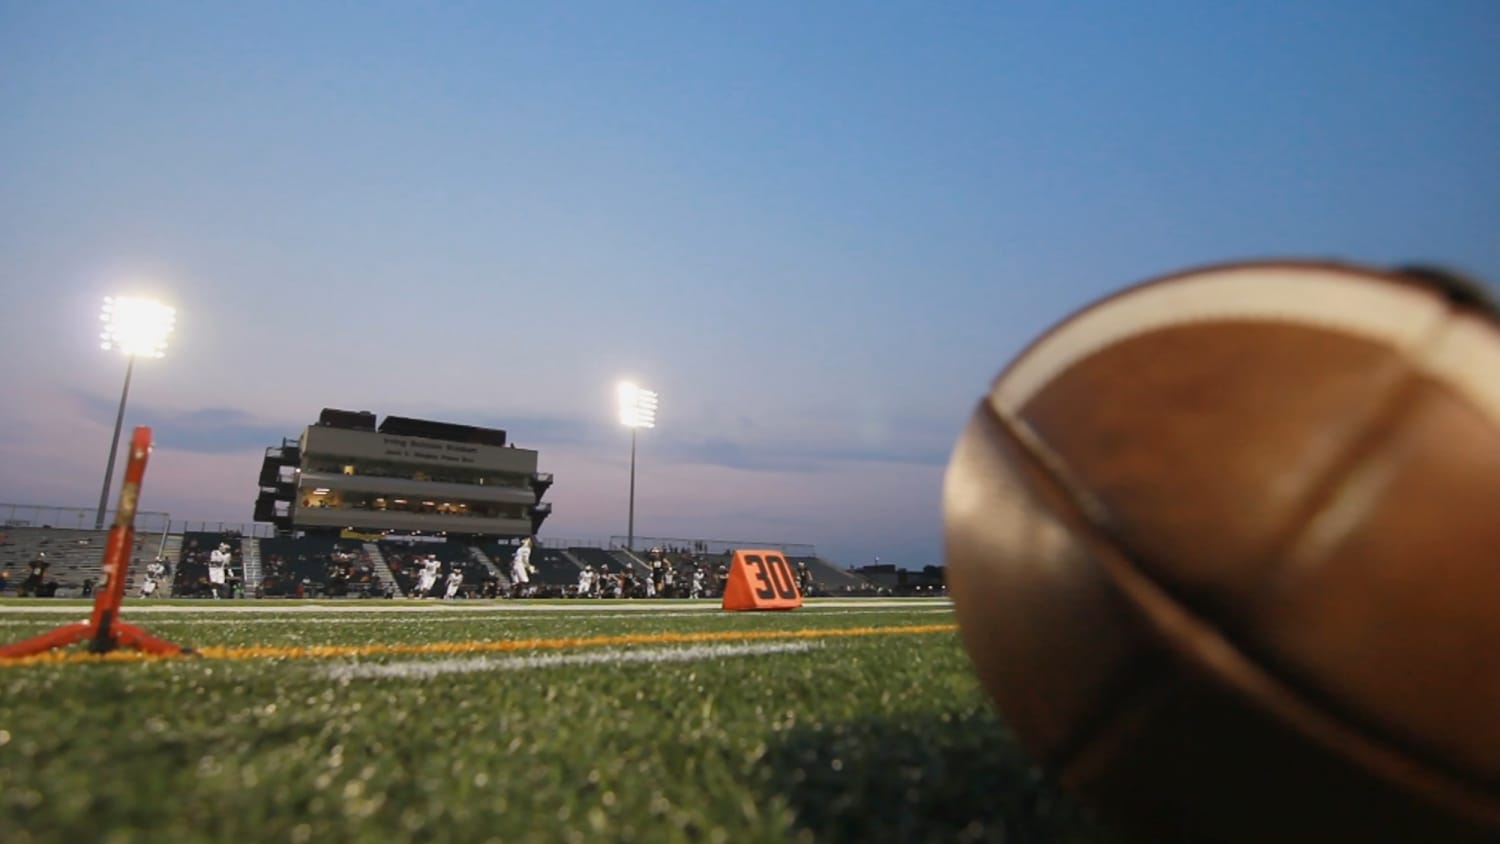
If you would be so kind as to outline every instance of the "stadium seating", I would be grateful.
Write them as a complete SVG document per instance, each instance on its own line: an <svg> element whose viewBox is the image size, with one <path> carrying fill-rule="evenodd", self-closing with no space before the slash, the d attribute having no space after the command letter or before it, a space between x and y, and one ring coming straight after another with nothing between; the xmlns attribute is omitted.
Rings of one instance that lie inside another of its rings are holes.
<svg viewBox="0 0 1500 844"><path fill-rule="evenodd" d="M531 578L535 582L551 585L566 586L576 586L581 569L561 549L537 548L532 553L530 561L537 571Z"/></svg>
<svg viewBox="0 0 1500 844"><path fill-rule="evenodd" d="M855 596L870 593L874 590L869 580L857 574L836 566L815 556L788 556L787 560L794 568L801 564L805 564L811 574L814 585L811 596Z"/></svg>
<svg viewBox="0 0 1500 844"><path fill-rule="evenodd" d="M229 544L232 560L229 570L230 579L242 575L240 560L240 546L241 536L237 533L213 532L187 532L182 535L180 558L176 562L172 578L172 597L209 597L208 561L210 553L222 543Z"/></svg>
<svg viewBox="0 0 1500 844"><path fill-rule="evenodd" d="M514 544L492 541L472 546L456 540L441 542L404 542L383 540L377 544L396 584L382 582L362 542L325 535L253 539L261 564L259 582L245 585L244 595L260 597L386 597L398 583L408 594L415 588L418 572L410 563L415 556L433 553L443 562L442 577L457 566L464 572L463 597L490 597L505 594ZM41 594L82 595L84 583L99 584L102 555L108 532L65 528L6 526L0 534L0 570L7 571L6 593L16 595L29 572L29 562L44 552L49 565ZM231 581L244 576L241 555L244 539L238 532L188 532L164 536L136 537L129 595L138 590L145 564L164 548L181 550L167 558L172 589L157 592L157 596L207 597L207 555L221 543L228 543L232 554ZM535 569L528 594L537 597L572 597L583 566L617 574L629 570L637 587L630 595L643 596L651 568L643 562L652 552L574 545L551 545L544 539L534 549L530 560ZM805 563L813 578L812 596L862 597L893 593L888 585L871 582L877 575L863 576L811 555L787 557L794 566ZM688 597L694 568L704 570L702 597L718 597L730 555L688 552L678 549L666 553L674 568L673 586L659 597ZM471 554L475 548L484 553L496 568L490 569Z"/></svg>
<svg viewBox="0 0 1500 844"><path fill-rule="evenodd" d="M615 570L619 570L620 564L609 551L601 548L583 547L567 549L575 558L586 565L591 565L597 570L606 565Z"/></svg>
<svg viewBox="0 0 1500 844"><path fill-rule="evenodd" d="M456 568L463 572L463 583L459 594L463 597L477 597L498 594L498 585L492 573L482 564L473 559L466 544L457 541L408 543L383 541L378 544L381 552L404 593L415 595L420 569L413 561L428 554L433 554L443 563L437 583L430 597L441 597L444 593L444 578Z"/></svg>
<svg viewBox="0 0 1500 844"><path fill-rule="evenodd" d="M18 594L29 574L31 562L41 556L48 564L43 580L43 589L37 596L49 597L80 596L85 590L85 583L96 584L100 582L102 558L109 531L102 531L44 527L5 527L3 531L4 539L0 541L0 568L8 572L7 593ZM154 550L147 537L136 536L133 558L138 559Z"/></svg>
<svg viewBox="0 0 1500 844"><path fill-rule="evenodd" d="M263 572L258 594L267 597L376 597L385 595L384 585L376 578L360 542L322 536L308 536L296 538L282 537L258 540Z"/></svg>

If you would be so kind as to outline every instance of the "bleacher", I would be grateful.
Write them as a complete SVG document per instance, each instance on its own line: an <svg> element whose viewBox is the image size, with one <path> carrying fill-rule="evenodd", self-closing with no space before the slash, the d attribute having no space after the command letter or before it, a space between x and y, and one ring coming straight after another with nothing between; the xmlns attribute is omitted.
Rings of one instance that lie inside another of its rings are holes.
<svg viewBox="0 0 1500 844"><path fill-rule="evenodd" d="M48 564L43 580L42 596L79 596L83 594L86 580L91 585L100 583L102 559L109 531L104 531L43 527L8 527L0 528L0 568L8 572L8 593L16 594L29 575L32 561L41 556ZM148 538L137 535L134 543L132 568L144 566L140 559L148 556L155 546L148 547Z"/></svg>
<svg viewBox="0 0 1500 844"><path fill-rule="evenodd" d="M539 544L533 547L529 560L530 564L536 571L529 576L530 595L534 597L560 597L571 594L570 590L576 586L581 569L567 555L563 549ZM506 579L510 580L511 562L517 546L513 542L491 541L478 546L494 563Z"/></svg>
<svg viewBox="0 0 1500 844"><path fill-rule="evenodd" d="M800 563L806 564L813 578L815 586L812 591L814 596L828 596L851 597L876 594L879 587L861 575L846 570L815 556L788 556L787 560L794 568Z"/></svg>
<svg viewBox="0 0 1500 844"><path fill-rule="evenodd" d="M268 597L375 597L384 595L384 589L375 576L360 542L319 536L269 538L258 540L263 574L258 594Z"/></svg>
<svg viewBox="0 0 1500 844"><path fill-rule="evenodd" d="M601 548L585 547L576 547L567 549L571 554L586 566L591 565L596 571L607 565L611 570L620 570L620 564L609 551Z"/></svg>
<svg viewBox="0 0 1500 844"><path fill-rule="evenodd" d="M244 585L245 596L292 597L385 596L390 585L380 582L362 542L329 537L307 536L250 540L257 542L262 572L261 583ZM6 592L16 595L29 574L31 560L44 553L48 564L41 593L61 597L82 595L86 581L97 586L108 531L10 525L0 529L0 570L7 572ZM410 565L412 558L432 552L444 563L435 594L442 595L443 579L456 566L464 572L464 597L487 597L499 594L515 548L514 541L492 541L476 546L487 554L502 576L498 582L492 570L472 558L469 545L459 542L404 542L383 540L378 544L395 580L409 593L415 588L419 569ZM553 545L543 540L533 549L531 582L537 596L571 595L583 565L617 574L628 569L640 585L650 576L650 569L620 549L569 543ZM228 543L232 556L230 584L244 577L241 555L243 537L236 531L193 531L171 535L165 544L181 551L167 560L172 589L157 592L178 597L208 596L207 558L220 543ZM787 556L793 566L806 565L815 584L808 596L860 597L887 594L882 584L808 553ZM710 551L710 542L668 549L674 568L674 586L661 597L686 597L694 567L705 570L704 597L716 597L730 558L729 553L687 553L686 548ZM163 536L136 536L132 558L130 595L134 595L145 566L162 548ZM641 549L634 555L645 560L652 553Z"/></svg>
<svg viewBox="0 0 1500 844"><path fill-rule="evenodd" d="M443 564L437 581L429 597L443 597L446 586L446 576L456 568L463 573L463 581L459 594L463 597L475 597L487 594L494 595L493 575L484 565L472 559L467 545L457 541L408 543L384 541L378 543L381 553L406 595L415 595L421 567L412 562L431 553Z"/></svg>
<svg viewBox="0 0 1500 844"><path fill-rule="evenodd" d="M531 578L533 582L550 585L567 586L576 586L581 570L573 561L567 558L562 549L544 548L534 548L530 558L531 565L536 568L536 573Z"/></svg>
<svg viewBox="0 0 1500 844"><path fill-rule="evenodd" d="M231 582L243 577L240 546L241 536L237 533L215 532L187 532L182 535L181 552L178 561L168 561L174 565L171 595L175 597L210 597L208 574L208 562L210 553L222 543L228 544L231 555L231 562L227 575Z"/></svg>

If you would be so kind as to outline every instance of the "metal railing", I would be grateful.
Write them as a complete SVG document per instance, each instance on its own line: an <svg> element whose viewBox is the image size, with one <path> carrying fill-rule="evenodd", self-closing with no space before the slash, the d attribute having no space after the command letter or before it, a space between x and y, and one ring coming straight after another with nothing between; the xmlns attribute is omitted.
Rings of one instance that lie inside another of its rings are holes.
<svg viewBox="0 0 1500 844"><path fill-rule="evenodd" d="M741 548L776 549L789 556L816 556L815 545L805 544L759 541L651 537L636 535L634 539L634 551L641 552L656 548L675 550L685 550L693 553L710 554L722 554ZM616 535L609 538L609 549L625 549L628 537Z"/></svg>
<svg viewBox="0 0 1500 844"><path fill-rule="evenodd" d="M538 537L537 541L542 548L596 548L607 551L609 544L606 540L551 537Z"/></svg>
<svg viewBox="0 0 1500 844"><path fill-rule="evenodd" d="M218 533L236 533L243 537L272 538L277 534L273 524L253 522L172 520L166 512L137 511L135 524L138 535L159 536L164 545L167 535L191 532ZM90 508L0 503L0 533L7 527L93 530L97 508ZM639 553L654 548L681 550L705 554L723 554L738 548L775 548L790 556L816 556L815 546L810 544L673 537L638 536L634 536L634 550ZM604 540L557 537L540 537L538 541L546 548L596 548L604 550L625 549L627 536L613 535ZM106 512L106 524L112 524L115 513L111 510Z"/></svg>
<svg viewBox="0 0 1500 844"><path fill-rule="evenodd" d="M198 521L171 521L170 533L185 533L189 532L237 534L244 537L270 538L275 536L275 528L273 524L257 523Z"/></svg>
<svg viewBox="0 0 1500 844"><path fill-rule="evenodd" d="M97 508L88 508L0 503L0 531L7 527L94 530ZM169 513L154 511L137 511L135 515L135 529L138 534L151 534L167 531L170 523ZM116 515L116 510L106 510L105 527L112 526Z"/></svg>

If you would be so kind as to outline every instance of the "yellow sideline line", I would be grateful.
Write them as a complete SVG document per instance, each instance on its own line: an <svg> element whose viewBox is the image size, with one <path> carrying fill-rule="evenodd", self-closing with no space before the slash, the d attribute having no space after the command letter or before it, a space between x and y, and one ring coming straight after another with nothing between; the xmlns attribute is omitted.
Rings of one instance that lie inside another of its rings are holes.
<svg viewBox="0 0 1500 844"><path fill-rule="evenodd" d="M678 644L727 641L864 637L882 635L911 635L955 631L958 625L949 623L890 627L810 628L791 630L672 632L482 641L410 643L379 643L351 645L205 647L196 650L197 655L205 658L231 660L274 659L305 659L389 655L484 653L653 644ZM132 650L122 650L104 654L59 650L17 659L0 659L0 667L41 663L145 660L162 658Z"/></svg>

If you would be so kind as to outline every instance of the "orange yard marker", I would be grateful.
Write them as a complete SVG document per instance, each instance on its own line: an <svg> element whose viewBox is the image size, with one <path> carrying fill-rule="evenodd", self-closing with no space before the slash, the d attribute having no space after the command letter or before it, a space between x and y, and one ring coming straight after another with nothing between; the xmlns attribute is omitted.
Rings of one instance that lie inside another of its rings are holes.
<svg viewBox="0 0 1500 844"><path fill-rule="evenodd" d="M721 605L724 610L751 610L792 609L802 606L802 596L798 590L795 577L781 552L774 550L740 549L734 551Z"/></svg>
<svg viewBox="0 0 1500 844"><path fill-rule="evenodd" d="M127 646L151 654L184 654L192 651L153 636L141 628L120 620L119 615L127 579L128 567L134 540L134 519L147 460L151 447L151 428L143 426L134 429L115 522L107 537L102 568L104 581L97 590L95 604L90 618L60 627L46 633L0 648L0 659L24 658L89 639L89 651L102 654Z"/></svg>

